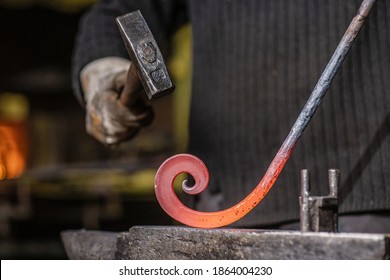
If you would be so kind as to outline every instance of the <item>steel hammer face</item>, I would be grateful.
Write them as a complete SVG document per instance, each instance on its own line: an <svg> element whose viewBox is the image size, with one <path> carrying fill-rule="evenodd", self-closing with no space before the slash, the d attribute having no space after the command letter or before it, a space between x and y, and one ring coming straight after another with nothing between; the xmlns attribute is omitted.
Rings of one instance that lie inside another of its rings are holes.
<svg viewBox="0 0 390 280"><path fill-rule="evenodd" d="M146 93L149 99L159 97L168 94L174 90L174 85L155 39L140 11L139 10L117 17L116 20L122 37L132 62L132 68L134 65L138 77L141 82Z"/></svg>

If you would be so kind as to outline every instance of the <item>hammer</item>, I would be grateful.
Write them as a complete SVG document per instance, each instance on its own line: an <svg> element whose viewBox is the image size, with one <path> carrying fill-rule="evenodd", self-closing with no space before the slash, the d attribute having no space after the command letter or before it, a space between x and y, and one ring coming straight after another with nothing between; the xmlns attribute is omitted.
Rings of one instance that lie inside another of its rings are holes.
<svg viewBox="0 0 390 280"><path fill-rule="evenodd" d="M175 89L174 85L156 41L140 11L136 11L117 17L116 21L128 52L132 63L127 74L127 80L119 98L122 103L128 107L136 107L137 98L133 96L144 89L149 100L169 94Z"/></svg>

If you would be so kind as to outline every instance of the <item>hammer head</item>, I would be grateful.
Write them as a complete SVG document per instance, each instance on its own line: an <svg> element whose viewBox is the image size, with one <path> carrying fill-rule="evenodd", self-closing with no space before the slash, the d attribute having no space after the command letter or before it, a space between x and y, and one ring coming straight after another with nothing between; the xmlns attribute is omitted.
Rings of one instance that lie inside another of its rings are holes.
<svg viewBox="0 0 390 280"><path fill-rule="evenodd" d="M117 17L116 20L121 34L133 65L135 65L137 74L149 99L159 97L168 94L174 90L174 85L155 39L140 11L139 10Z"/></svg>

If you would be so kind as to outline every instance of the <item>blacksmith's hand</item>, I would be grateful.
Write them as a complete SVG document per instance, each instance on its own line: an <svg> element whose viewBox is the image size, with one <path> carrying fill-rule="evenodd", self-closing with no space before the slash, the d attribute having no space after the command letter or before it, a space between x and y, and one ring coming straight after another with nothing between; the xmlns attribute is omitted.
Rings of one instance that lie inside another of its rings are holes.
<svg viewBox="0 0 390 280"><path fill-rule="evenodd" d="M151 106L146 105L146 101L142 97L143 93L134 94L134 98L137 98L136 102L132 102L133 106L129 108L122 104L119 99L122 90L127 80L127 74L131 63L129 60L117 57L108 57L96 60L83 67L81 73L81 83L86 104L86 129L89 134L105 145L109 146L113 146L130 139L136 135L141 128L151 123L154 116Z"/></svg>

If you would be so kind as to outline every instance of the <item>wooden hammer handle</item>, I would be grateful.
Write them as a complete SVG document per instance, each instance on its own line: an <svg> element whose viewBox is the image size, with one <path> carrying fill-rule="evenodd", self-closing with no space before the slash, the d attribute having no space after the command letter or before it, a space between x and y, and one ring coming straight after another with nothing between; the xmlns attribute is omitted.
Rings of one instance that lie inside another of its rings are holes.
<svg viewBox="0 0 390 280"><path fill-rule="evenodd" d="M126 83L125 84L120 95L120 102L127 107L133 109L138 102L137 102L141 97L140 93L143 89L143 87L136 70L136 66L132 63L129 68L127 75Z"/></svg>

